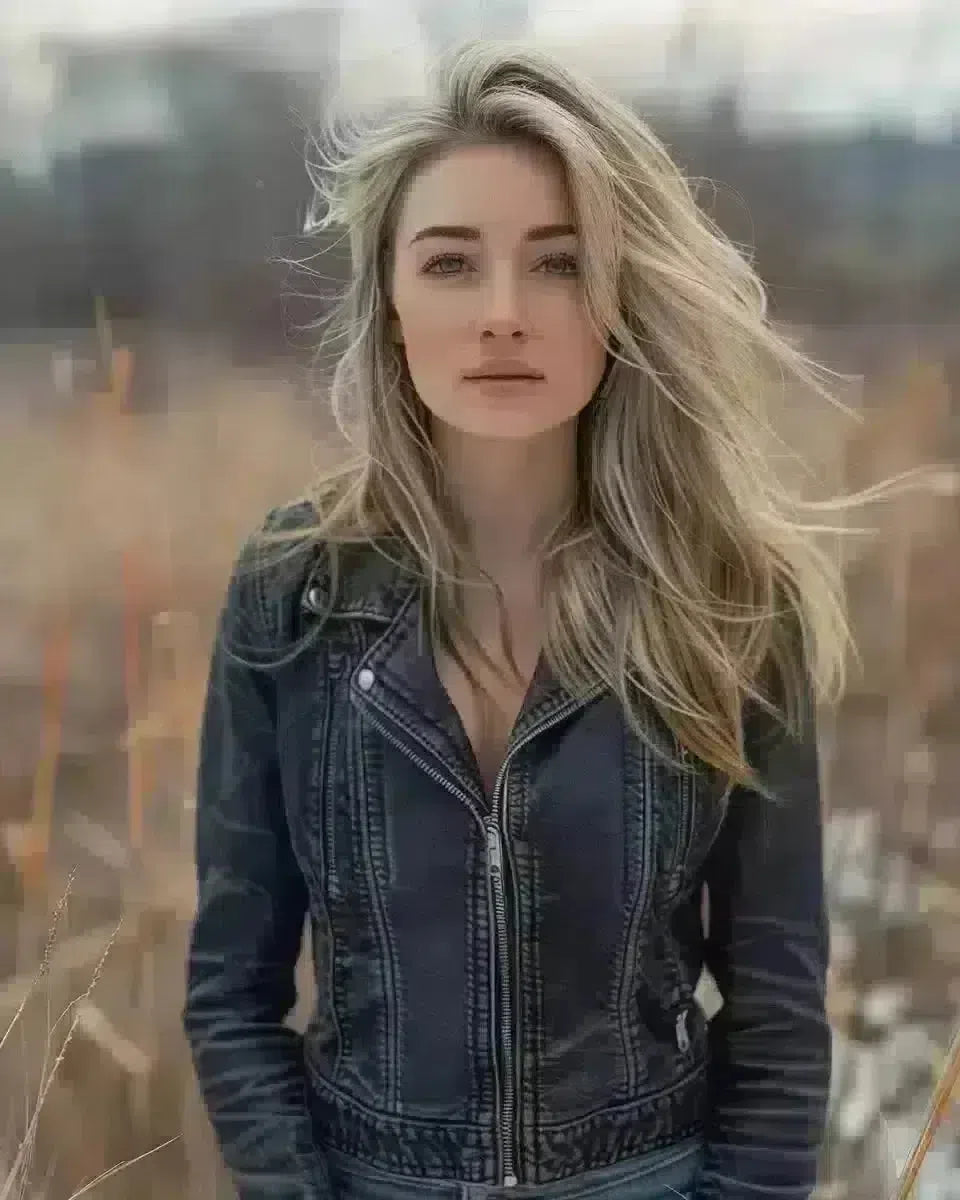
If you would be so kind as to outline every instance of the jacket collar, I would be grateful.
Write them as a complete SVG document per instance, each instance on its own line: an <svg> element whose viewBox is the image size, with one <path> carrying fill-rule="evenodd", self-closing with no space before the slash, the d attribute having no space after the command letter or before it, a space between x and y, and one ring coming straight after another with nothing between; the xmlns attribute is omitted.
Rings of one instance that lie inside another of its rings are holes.
<svg viewBox="0 0 960 1200"><path fill-rule="evenodd" d="M385 623L391 622L421 582L415 557L402 540L396 537L382 537L364 545L318 547L301 590L300 607L324 619L359 619Z"/></svg>
<svg viewBox="0 0 960 1200"><path fill-rule="evenodd" d="M398 537L384 537L363 545L317 547L301 588L299 607L324 623L329 620L360 620L378 623L385 628L358 665L351 698L362 707L376 706L378 698L390 701L382 713L400 721L397 727L405 744L416 730L416 745L409 744L412 755L428 753L479 807L484 804L462 728L445 693L441 689L431 655L422 640L421 610L415 596L424 581L412 550ZM534 730L588 704L604 690L599 685L575 698L554 678L542 655L514 730L511 745L528 737ZM373 690L365 692L358 681L365 670L376 680Z"/></svg>

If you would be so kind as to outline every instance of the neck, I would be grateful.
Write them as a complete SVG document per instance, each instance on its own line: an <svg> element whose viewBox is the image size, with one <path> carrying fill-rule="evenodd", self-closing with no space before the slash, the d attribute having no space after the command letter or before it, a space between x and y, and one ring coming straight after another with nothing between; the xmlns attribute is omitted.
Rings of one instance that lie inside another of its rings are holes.
<svg viewBox="0 0 960 1200"><path fill-rule="evenodd" d="M434 422L433 440L443 465L449 494L465 524L469 544L481 568L496 579L534 563L544 539L565 513L574 497L576 486L576 420L529 439L483 438L466 434L440 422Z"/></svg>

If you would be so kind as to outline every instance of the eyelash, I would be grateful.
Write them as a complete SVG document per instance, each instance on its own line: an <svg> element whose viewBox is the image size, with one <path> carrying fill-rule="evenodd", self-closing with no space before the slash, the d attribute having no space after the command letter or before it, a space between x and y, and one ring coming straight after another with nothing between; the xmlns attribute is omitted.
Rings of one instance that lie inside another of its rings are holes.
<svg viewBox="0 0 960 1200"><path fill-rule="evenodd" d="M457 272L432 270L436 265L445 261L453 260L462 265L466 261L465 256L457 253L444 252L434 256L425 263L421 269L421 274L432 274L438 277L453 277ZM574 269L566 271L547 273L570 277L575 277L578 273L578 266L577 259L568 252L558 252L546 256L538 262L537 269L545 265L559 260Z"/></svg>

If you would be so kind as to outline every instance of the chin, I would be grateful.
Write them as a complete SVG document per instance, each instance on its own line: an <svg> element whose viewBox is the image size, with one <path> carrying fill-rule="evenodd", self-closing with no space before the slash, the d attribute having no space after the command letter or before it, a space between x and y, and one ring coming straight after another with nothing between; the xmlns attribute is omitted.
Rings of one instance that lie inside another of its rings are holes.
<svg viewBox="0 0 960 1200"><path fill-rule="evenodd" d="M457 414L445 422L459 433L480 438L506 440L527 440L539 437L569 422L571 416L563 414L553 419L544 418L543 414L516 412L512 413L500 411L491 413Z"/></svg>

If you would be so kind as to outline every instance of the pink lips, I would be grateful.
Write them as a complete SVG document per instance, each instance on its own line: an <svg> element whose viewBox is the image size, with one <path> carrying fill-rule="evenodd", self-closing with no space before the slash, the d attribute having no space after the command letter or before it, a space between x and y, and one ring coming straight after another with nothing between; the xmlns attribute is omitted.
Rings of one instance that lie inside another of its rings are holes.
<svg viewBox="0 0 960 1200"><path fill-rule="evenodd" d="M531 380L543 379L544 375L520 360L502 359L498 360L490 360L474 370L465 372L463 377L468 380L507 381L526 379Z"/></svg>

